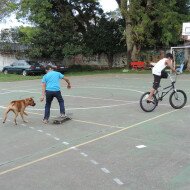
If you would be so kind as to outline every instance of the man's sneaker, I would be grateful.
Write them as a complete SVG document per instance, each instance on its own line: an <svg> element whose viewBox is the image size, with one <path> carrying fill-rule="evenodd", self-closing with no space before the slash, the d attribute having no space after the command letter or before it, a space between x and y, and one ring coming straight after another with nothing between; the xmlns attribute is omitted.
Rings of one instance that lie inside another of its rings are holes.
<svg viewBox="0 0 190 190"><path fill-rule="evenodd" d="M65 114L61 114L60 117L63 118L67 117L67 115Z"/></svg>
<svg viewBox="0 0 190 190"><path fill-rule="evenodd" d="M42 120L44 124L47 124L48 122L48 120L46 119L44 119Z"/></svg>

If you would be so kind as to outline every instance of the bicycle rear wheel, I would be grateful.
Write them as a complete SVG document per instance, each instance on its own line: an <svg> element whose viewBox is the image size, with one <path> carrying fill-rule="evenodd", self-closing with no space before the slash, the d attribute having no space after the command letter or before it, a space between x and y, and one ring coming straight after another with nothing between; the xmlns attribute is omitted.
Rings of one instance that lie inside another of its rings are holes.
<svg viewBox="0 0 190 190"><path fill-rule="evenodd" d="M149 101L147 101L148 95L149 97L150 92L147 92L143 94L140 99L140 106L143 111L147 112L151 112L156 108L157 104L157 100L155 95L153 95L153 98L151 102Z"/></svg>
<svg viewBox="0 0 190 190"><path fill-rule="evenodd" d="M185 105L187 101L187 97L185 92L181 90L175 90L177 91L173 91L170 96L169 99L170 105L175 109L180 109L185 106Z"/></svg>

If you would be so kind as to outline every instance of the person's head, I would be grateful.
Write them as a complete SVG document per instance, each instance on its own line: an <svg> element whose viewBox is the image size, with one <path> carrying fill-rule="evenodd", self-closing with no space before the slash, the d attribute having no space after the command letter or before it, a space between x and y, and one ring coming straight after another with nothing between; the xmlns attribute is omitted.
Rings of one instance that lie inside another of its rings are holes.
<svg viewBox="0 0 190 190"><path fill-rule="evenodd" d="M166 56L166 58L171 58L169 59L173 60L173 55L171 53L167 53Z"/></svg>
<svg viewBox="0 0 190 190"><path fill-rule="evenodd" d="M46 71L47 72L53 70L53 67L51 65L47 65L45 69Z"/></svg>

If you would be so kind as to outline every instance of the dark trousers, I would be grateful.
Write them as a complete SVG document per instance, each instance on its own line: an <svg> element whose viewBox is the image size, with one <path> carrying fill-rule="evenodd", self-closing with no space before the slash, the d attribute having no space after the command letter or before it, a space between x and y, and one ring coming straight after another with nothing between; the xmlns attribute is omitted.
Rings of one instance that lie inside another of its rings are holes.
<svg viewBox="0 0 190 190"><path fill-rule="evenodd" d="M50 116L50 112L51 104L54 98L55 96L57 100L58 100L60 109L60 114L65 114L65 109L64 102L63 98L61 94L61 91L47 91L46 89L46 99L45 112L44 119L47 119L48 120Z"/></svg>

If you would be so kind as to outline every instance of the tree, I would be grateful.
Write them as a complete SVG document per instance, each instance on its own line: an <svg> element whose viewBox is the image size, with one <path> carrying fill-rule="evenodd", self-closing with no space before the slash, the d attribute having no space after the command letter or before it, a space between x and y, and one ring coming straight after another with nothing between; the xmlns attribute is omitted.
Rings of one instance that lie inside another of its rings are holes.
<svg viewBox="0 0 190 190"><path fill-rule="evenodd" d="M23 35L22 39L24 38L23 42L27 39L31 41L30 45L33 47L30 52L31 55L38 56L49 57L47 56L56 57L60 57L74 55L80 53L86 54L87 53L92 53L96 54L104 53L107 55L109 62L109 66L112 67L113 63L113 54L117 52L124 51L125 47L122 39L123 27L124 21L120 18L116 19L117 15L112 18L113 14L105 16L102 10L99 5L99 3L93 0L76 0L66 1L68 0L60 1L45 1L41 2L37 1L25 0L20 3L21 10L19 13L19 17L25 16L29 14L29 20L36 23L36 28L38 28L36 32L29 32L30 36L27 34L29 30L22 30ZM23 33L27 32L26 34Z"/></svg>
<svg viewBox="0 0 190 190"><path fill-rule="evenodd" d="M1 30L0 37L0 41L2 42L13 43L17 43L19 40L19 33L18 28L12 28L10 29L5 29Z"/></svg>
<svg viewBox="0 0 190 190"><path fill-rule="evenodd" d="M124 21L123 19L119 19L115 20L108 15L109 17L102 17L98 23L97 25L91 26L91 27L88 31L85 36L84 41L87 47L93 51L93 53L98 54L104 53L107 55L108 61L108 66L111 68L113 65L113 56L115 53L122 52L126 51L124 40L122 40L123 31L124 27Z"/></svg>
<svg viewBox="0 0 190 190"><path fill-rule="evenodd" d="M189 20L189 0L173 0L169 1L165 0L115 0L118 4L123 17L125 20L125 35L127 48L128 64L132 61L136 61L138 53L142 47L153 47L157 45L165 45L169 46L171 44L175 44L179 42L182 22Z"/></svg>
<svg viewBox="0 0 190 190"><path fill-rule="evenodd" d="M9 13L15 10L16 8L16 4L15 4L17 0L1 0L0 3L0 20L4 19L5 17L9 15Z"/></svg>
<svg viewBox="0 0 190 190"><path fill-rule="evenodd" d="M64 0L60 1L50 0L45 0L41 1L35 0L22 0L17 6L19 7L19 11L17 15L20 18L24 17L28 17L29 20L34 23L37 29L37 33L32 32L33 37L28 38L31 40L32 49L35 48L35 52L39 51L39 53L34 55L40 55L46 57L57 57L61 58L65 55L76 53L81 49L81 51L85 47L82 40L88 29L91 25L95 25L99 16L103 11L99 7L99 3L93 0ZM29 35L23 33L28 31L22 29L22 33L25 38ZM69 47L77 47L73 49ZM35 28L31 28L32 31ZM71 52L67 51L71 50Z"/></svg>

